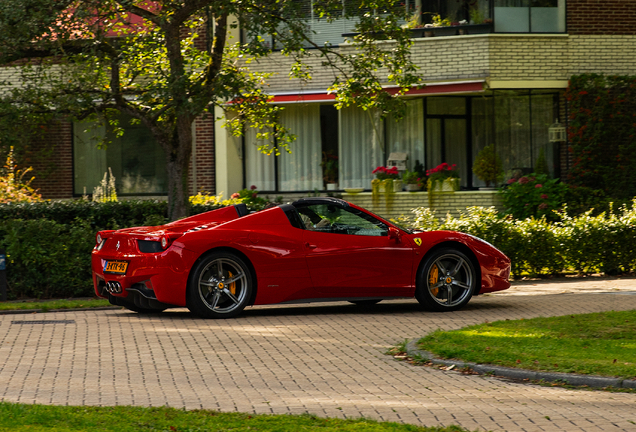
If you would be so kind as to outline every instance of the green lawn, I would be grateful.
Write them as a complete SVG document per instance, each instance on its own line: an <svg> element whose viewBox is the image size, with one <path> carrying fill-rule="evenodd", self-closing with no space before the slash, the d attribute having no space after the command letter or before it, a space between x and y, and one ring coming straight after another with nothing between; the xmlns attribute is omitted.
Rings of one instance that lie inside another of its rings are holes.
<svg viewBox="0 0 636 432"><path fill-rule="evenodd" d="M20 301L0 302L0 311L38 309L44 311L55 309L66 309L91 308L111 306L107 299L56 299L54 300L38 300Z"/></svg>
<svg viewBox="0 0 636 432"><path fill-rule="evenodd" d="M433 353L442 358L455 359L471 362L544 371L589 374L628 379L636 378L636 310L625 312L608 312L578 315L569 315L557 317L499 321L472 326L453 331L437 331L419 340L419 348Z"/></svg>
<svg viewBox="0 0 636 432"><path fill-rule="evenodd" d="M259 415L239 413L223 413L202 410L188 411L169 408L113 407L85 407L30 405L0 402L0 430L23 431L113 431L121 432L132 431L186 431L190 432L205 431L278 431L282 432L313 431L398 432L463 432L467 430L456 426L442 427L424 427L388 422L378 422L366 419L348 420L329 418L321 418L310 415Z"/></svg>

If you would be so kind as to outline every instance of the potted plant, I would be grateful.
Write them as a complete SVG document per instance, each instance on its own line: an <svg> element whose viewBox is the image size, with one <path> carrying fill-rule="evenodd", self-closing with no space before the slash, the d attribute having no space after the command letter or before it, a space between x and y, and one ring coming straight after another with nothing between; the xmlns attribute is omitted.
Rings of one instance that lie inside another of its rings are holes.
<svg viewBox="0 0 636 432"><path fill-rule="evenodd" d="M411 192L420 190L423 184L419 175L416 171L412 171L406 170L404 174L402 179L406 186L405 186L407 191Z"/></svg>
<svg viewBox="0 0 636 432"><path fill-rule="evenodd" d="M502 181L504 172L502 162L495 152L494 144L490 144L482 149L477 156L473 165L473 172L478 178L486 183L486 187L490 188L492 183L493 186Z"/></svg>
<svg viewBox="0 0 636 432"><path fill-rule="evenodd" d="M327 190L333 190L337 189L338 175L338 157L330 153L323 152L323 158L321 164L323 171L323 179Z"/></svg>
<svg viewBox="0 0 636 432"><path fill-rule="evenodd" d="M377 177L372 180L372 193L373 201L377 204L380 192L384 192L387 198L387 203L392 197L392 195L395 191L394 181L399 179L399 173L397 167L391 167L379 166L371 172ZM399 186L401 191L401 180Z"/></svg>
<svg viewBox="0 0 636 432"><path fill-rule="evenodd" d="M427 183L428 189L434 192L452 192L459 189L459 173L456 164L450 165L445 162L432 169L427 170L426 174L428 178Z"/></svg>

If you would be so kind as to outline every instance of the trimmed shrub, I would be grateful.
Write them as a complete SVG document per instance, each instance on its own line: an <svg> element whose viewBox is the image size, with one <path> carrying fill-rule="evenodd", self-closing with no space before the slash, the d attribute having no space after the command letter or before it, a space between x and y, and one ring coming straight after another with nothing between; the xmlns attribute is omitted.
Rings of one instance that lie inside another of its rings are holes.
<svg viewBox="0 0 636 432"><path fill-rule="evenodd" d="M31 297L41 298L58 297L89 296L93 295L90 261L91 251L95 243L95 231L85 222L78 220L71 224L63 224L44 219L32 220L18 220L3 221L0 230L0 237L7 253L7 275L10 298Z"/></svg>
<svg viewBox="0 0 636 432"><path fill-rule="evenodd" d="M622 206L619 213L609 212L593 216L591 211L579 216L570 216L564 212L558 214L560 221L550 222L544 217L517 220L500 214L493 208L471 207L457 218L449 216L441 223L436 219L434 213L425 208L413 210L416 216L412 224L414 228L426 231L437 229L452 230L469 233L489 242L499 249L511 259L512 273L515 278L525 273L532 276L561 274L574 271L580 274L602 272L608 274L616 274L630 272L636 270L636 199L630 207Z"/></svg>
<svg viewBox="0 0 636 432"><path fill-rule="evenodd" d="M167 222L167 202L155 200L136 200L113 202L95 202L83 200L74 200L70 201L50 201L31 203L12 203L0 204L0 220L21 219L25 220L46 219L64 224L72 223L77 219L84 221L96 230L101 229L115 229L127 227L147 225L159 225ZM191 206L190 211L192 215L210 211L222 207L222 204L197 204Z"/></svg>

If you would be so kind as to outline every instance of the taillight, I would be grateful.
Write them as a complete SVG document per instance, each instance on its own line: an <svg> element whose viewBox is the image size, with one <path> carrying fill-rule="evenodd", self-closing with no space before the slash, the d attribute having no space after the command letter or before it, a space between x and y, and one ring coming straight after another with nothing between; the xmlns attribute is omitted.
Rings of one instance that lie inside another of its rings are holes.
<svg viewBox="0 0 636 432"><path fill-rule="evenodd" d="M161 239L161 247L164 249L166 249L168 246L170 242L170 241L167 236L163 236Z"/></svg>
<svg viewBox="0 0 636 432"><path fill-rule="evenodd" d="M95 248L97 251L101 250L104 245L106 241L106 239L102 236L101 232L98 232L96 235L96 244Z"/></svg>

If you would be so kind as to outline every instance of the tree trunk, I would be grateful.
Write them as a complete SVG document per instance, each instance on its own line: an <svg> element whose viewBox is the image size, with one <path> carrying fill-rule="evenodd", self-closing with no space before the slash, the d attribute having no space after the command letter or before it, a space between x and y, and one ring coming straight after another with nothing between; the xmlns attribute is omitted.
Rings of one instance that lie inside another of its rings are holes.
<svg viewBox="0 0 636 432"><path fill-rule="evenodd" d="M189 164L191 156L192 142L192 122L188 116L178 116L175 127L175 131L170 142L162 144L166 152L167 161L166 166L168 177L168 218L173 221L186 217L189 213L189 195L188 191L189 175Z"/></svg>

